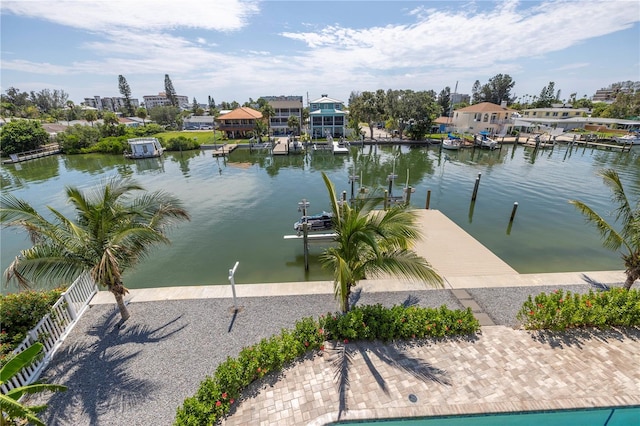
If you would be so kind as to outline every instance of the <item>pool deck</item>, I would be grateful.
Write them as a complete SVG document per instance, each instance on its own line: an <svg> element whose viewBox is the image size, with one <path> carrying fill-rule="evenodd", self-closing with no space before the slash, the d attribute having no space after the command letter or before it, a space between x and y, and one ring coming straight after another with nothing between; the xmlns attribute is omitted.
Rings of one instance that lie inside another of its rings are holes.
<svg viewBox="0 0 640 426"><path fill-rule="evenodd" d="M294 364L273 380L252 385L252 391L235 404L230 416L223 421L223 425L322 425L339 420L392 418L640 405L640 330L582 330L565 333L536 333L480 321L484 325L476 336L459 339L429 340L399 345L361 342L336 345ZM442 214L433 210L420 210L420 222L426 236L416 247L416 251L427 258L445 280L445 287L453 292L465 306L475 306L472 300L464 304L465 289L484 287L503 287L578 284L588 281L610 284L624 281L623 271L607 271L580 273L519 274ZM133 302L232 297L230 286L194 286L132 290L126 300ZM320 282L235 285L237 297L333 294L331 281ZM365 292L386 292L429 289L424 283L400 281L396 279L377 279L359 283ZM348 358L348 384L341 382L337 362ZM94 297L91 305L113 303L113 296L103 291ZM472 253L460 260L459 253ZM343 349L351 356L341 357Z"/></svg>

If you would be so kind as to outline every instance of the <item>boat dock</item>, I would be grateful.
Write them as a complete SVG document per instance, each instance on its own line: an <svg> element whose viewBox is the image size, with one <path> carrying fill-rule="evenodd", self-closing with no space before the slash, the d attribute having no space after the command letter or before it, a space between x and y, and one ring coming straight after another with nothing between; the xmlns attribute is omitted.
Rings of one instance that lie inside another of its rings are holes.
<svg viewBox="0 0 640 426"><path fill-rule="evenodd" d="M235 149L236 149L237 145L238 144L224 144L219 147L215 147L212 154L214 157L227 155Z"/></svg>
<svg viewBox="0 0 640 426"><path fill-rule="evenodd" d="M26 161L33 159L54 155L61 153L61 149L58 143L53 144L49 144L35 150L32 150L9 155L9 159L2 162L4 164L13 164Z"/></svg>

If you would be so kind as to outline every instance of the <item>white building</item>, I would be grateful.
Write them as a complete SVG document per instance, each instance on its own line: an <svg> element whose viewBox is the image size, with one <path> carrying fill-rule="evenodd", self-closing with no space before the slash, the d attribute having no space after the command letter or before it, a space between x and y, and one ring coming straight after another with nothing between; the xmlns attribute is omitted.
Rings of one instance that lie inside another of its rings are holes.
<svg viewBox="0 0 640 426"><path fill-rule="evenodd" d="M121 97L106 97L94 96L91 98L84 98L82 105L89 107L94 108L99 111L104 111L117 112L125 109L125 98ZM138 108L140 104L138 99L132 98L130 100L132 105L134 109Z"/></svg>
<svg viewBox="0 0 640 426"><path fill-rule="evenodd" d="M147 95L143 96L145 108L148 110L158 106L170 106L170 101L164 92L161 92L157 95ZM190 109L192 105L190 104L187 96L181 95L176 95L179 105L181 109Z"/></svg>

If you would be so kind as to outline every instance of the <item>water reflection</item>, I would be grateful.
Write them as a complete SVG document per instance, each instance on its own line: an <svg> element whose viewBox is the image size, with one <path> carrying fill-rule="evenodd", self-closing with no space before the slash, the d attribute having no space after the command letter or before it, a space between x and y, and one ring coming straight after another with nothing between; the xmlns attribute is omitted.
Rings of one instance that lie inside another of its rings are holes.
<svg viewBox="0 0 640 426"><path fill-rule="evenodd" d="M2 166L0 176L3 189L27 200L41 212L48 204L69 214L63 193L66 185L89 187L112 175L132 177L149 190L166 190L181 198L193 220L170 232L171 246L158 248L134 270L128 271L125 277L128 286L139 287L215 284L227 284L227 270L240 260L236 278L237 283L319 280L331 279L316 261L323 247L313 245L309 272L304 271L302 244L282 237L293 232L293 223L298 219L297 204L303 198L310 200L312 213L327 210L330 206L320 172L326 172L339 193L351 191L352 177L357 175L354 192L362 187L379 192L389 189L389 175L396 175L391 185L393 195L402 195L405 184L415 188L410 201L414 207L423 208L430 190L430 207L441 211L517 270L523 273L620 269L618 255L602 248L599 236L567 202L570 197L583 200L599 211L610 209L609 192L596 173L602 167L615 167L635 200L640 190L640 150L636 148L630 153L576 149L565 146L535 152L532 148L509 146L493 151L477 149L445 151L435 147L383 146L351 146L349 155L334 155L329 152L311 152L295 155L272 156L268 152L237 149L226 157L213 157L211 151L170 152L159 159L133 160L111 155L54 156L16 165ZM20 249L29 247L28 239L20 233L1 229L1 268L5 268ZM482 174L476 202L470 203L477 173ZM514 201L520 204L514 223L508 224ZM474 253L461 253L460 262Z"/></svg>

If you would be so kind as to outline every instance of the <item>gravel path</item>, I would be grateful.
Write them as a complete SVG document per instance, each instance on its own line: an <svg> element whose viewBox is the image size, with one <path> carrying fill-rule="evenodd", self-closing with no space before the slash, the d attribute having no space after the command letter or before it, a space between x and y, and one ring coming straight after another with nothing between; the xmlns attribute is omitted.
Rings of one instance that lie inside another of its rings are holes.
<svg viewBox="0 0 640 426"><path fill-rule="evenodd" d="M241 311L233 319L231 299L202 299L133 303L129 305L131 317L122 328L118 328L119 315L114 305L96 305L87 311L70 334L44 373L42 379L50 383L64 384L69 388L66 392L36 397L30 403L48 403L49 407L40 417L49 425L171 425L177 409L187 397L192 396L205 376L211 374L219 363L229 356L235 357L242 348L291 327L301 318L311 316L315 318L337 308L332 295L240 298ZM474 288L468 291L497 324L515 326L515 314L529 294L551 291L557 287ZM387 306L404 303L437 308L444 304L453 309L463 308L449 290L425 290L425 291L355 294L359 304L381 303ZM574 291L588 291L589 285L562 286Z"/></svg>

